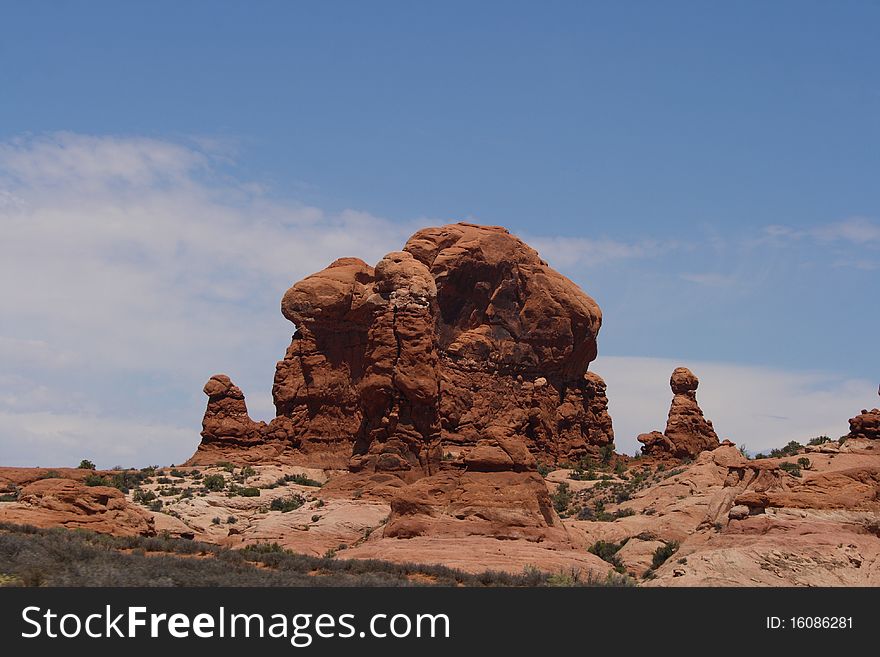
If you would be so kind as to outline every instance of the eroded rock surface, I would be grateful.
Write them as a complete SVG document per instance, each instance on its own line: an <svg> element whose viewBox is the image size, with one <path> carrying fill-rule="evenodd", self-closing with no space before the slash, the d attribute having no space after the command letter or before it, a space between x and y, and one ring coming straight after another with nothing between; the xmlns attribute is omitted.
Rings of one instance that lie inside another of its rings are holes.
<svg viewBox="0 0 880 657"><path fill-rule="evenodd" d="M51 478L32 481L20 490L17 502L0 504L0 521L43 527L61 526L70 529L85 529L101 533L150 536L155 534L155 526L151 514L128 501L123 493L115 488L104 486L88 486L72 479L60 478Z"/></svg>

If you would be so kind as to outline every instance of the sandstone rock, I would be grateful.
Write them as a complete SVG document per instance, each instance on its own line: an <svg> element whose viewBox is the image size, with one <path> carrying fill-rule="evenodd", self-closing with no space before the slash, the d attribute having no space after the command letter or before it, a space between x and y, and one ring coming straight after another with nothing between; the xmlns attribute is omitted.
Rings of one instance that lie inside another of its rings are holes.
<svg viewBox="0 0 880 657"><path fill-rule="evenodd" d="M87 486L71 479L52 478L35 481L25 486L21 491L17 502L0 505L0 521L44 527L62 526L71 529L85 529L97 532L124 536L129 535L151 536L156 534L152 517L144 511L128 503L125 497L118 489L104 486Z"/></svg>
<svg viewBox="0 0 880 657"><path fill-rule="evenodd" d="M305 455L300 464L317 463L330 467L350 467L352 471L392 472L409 481L440 471L441 442L453 448L474 447L487 437L515 437L542 461L575 460L614 441L604 382L587 368L595 356L601 313L596 303L573 283L549 267L535 251L504 229L463 223L418 231L400 252L389 253L374 268L355 258L343 258L292 286L283 296L281 311L297 328L284 359L277 364L273 393L277 416L268 426L249 420L240 391L224 378L212 383L202 445L191 463L203 463L223 445L279 461L293 453ZM489 457L484 445L471 458Z"/></svg>
<svg viewBox="0 0 880 657"><path fill-rule="evenodd" d="M731 508L728 514L728 518L734 520L740 520L749 517L750 513L750 509L747 505L738 504Z"/></svg>
<svg viewBox="0 0 880 657"><path fill-rule="evenodd" d="M670 409L666 429L662 434L656 431L638 436L638 441L643 443L642 452L652 456L666 456L680 459L693 458L703 451L715 449L720 443L711 422L705 418L696 400L696 392L699 382L696 376L687 368L679 367L671 374L670 385L674 395Z"/></svg>
<svg viewBox="0 0 880 657"><path fill-rule="evenodd" d="M211 377L204 387L204 392L209 398L203 421L202 440L207 443L220 442L225 444L246 446L250 443L263 441L263 434L266 427L265 423L254 422L249 416L244 395L226 374L218 374Z"/></svg>
<svg viewBox="0 0 880 657"><path fill-rule="evenodd" d="M849 420L850 431L846 438L849 439L858 438L876 440L880 440L880 409L875 408L870 410L863 409L860 414Z"/></svg>

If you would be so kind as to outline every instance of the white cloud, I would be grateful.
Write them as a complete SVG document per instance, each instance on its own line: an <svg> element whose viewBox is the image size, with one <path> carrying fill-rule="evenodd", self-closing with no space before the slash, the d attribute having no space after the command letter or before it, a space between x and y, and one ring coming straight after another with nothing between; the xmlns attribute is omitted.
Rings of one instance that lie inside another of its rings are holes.
<svg viewBox="0 0 880 657"><path fill-rule="evenodd" d="M837 241L844 241L860 245L872 243L880 243L880 224L876 223L865 217L853 217L821 226L810 231L813 236L822 241L830 242Z"/></svg>
<svg viewBox="0 0 880 657"><path fill-rule="evenodd" d="M842 242L858 246L866 246L880 244L880 223L866 217L856 216L804 229L783 225L774 225L766 226L763 231L765 240L777 243L794 240L809 240L823 244L833 244Z"/></svg>
<svg viewBox="0 0 880 657"><path fill-rule="evenodd" d="M552 237L528 235L520 233L521 238L538 251L544 259L551 263L556 268L593 267L619 260L651 258L663 255L679 247L678 243L653 240L643 240L635 242L625 242L606 239L591 239L576 237Z"/></svg>
<svg viewBox="0 0 880 657"><path fill-rule="evenodd" d="M46 411L23 413L0 411L0 424L5 434L13 433L16 437L15 448L11 450L5 439L0 444L4 445L2 466L49 467L74 467L84 458L90 458L101 467L120 465L125 467L152 464L166 465L173 462L180 463L190 457L194 449L192 428L159 423L147 424L123 418L110 418L81 413L69 414Z"/></svg>
<svg viewBox="0 0 880 657"><path fill-rule="evenodd" d="M635 439L639 433L664 429L672 396L668 378L677 366L687 366L701 379L697 397L706 417L711 420L719 436L747 446L750 452L781 446L791 440L805 441L822 434L835 438L848 433L848 420L864 408L877 406L876 383L822 372L796 372L757 366L710 362L681 362L670 359L635 357L600 356L590 367L608 383L609 407L614 424L617 448L631 454L641 446Z"/></svg>
<svg viewBox="0 0 880 657"><path fill-rule="evenodd" d="M95 431L88 439L60 430L47 433L48 419L81 427L128 418L117 426L149 426L155 417L173 416L171 432L178 440L186 433L184 452L195 449L204 401L199 389L210 374L225 370L238 381L253 382L254 393L270 389L275 360L281 357L293 327L279 314L279 300L289 285L342 255L354 255L373 263L390 250L398 249L415 224L397 223L352 209L331 215L321 209L267 197L259 186L238 182L216 168L226 162L199 147L141 138L94 137L64 133L0 143L0 293L6 309L0 339L0 357L7 372L19 378L0 382L0 410L8 421L0 427L0 462L9 463L37 444L50 455L52 442L99 450L104 438L110 453L129 438L125 432ZM264 398L254 406L258 415L272 415ZM33 414L44 400L47 417ZM107 460L99 453L93 459L108 466Z"/></svg>

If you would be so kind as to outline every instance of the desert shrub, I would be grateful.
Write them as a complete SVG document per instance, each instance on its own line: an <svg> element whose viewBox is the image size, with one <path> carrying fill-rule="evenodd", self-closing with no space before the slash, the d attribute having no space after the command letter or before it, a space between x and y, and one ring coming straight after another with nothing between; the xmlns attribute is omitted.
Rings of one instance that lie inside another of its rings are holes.
<svg viewBox="0 0 880 657"><path fill-rule="evenodd" d="M220 517L214 517L213 519L212 517L211 523L214 525L218 525L222 522L221 521Z"/></svg>
<svg viewBox="0 0 880 657"><path fill-rule="evenodd" d="M15 502L18 498L17 494L13 493L4 493L0 495L0 502Z"/></svg>
<svg viewBox="0 0 880 657"><path fill-rule="evenodd" d="M600 540L588 548L588 551L614 566L615 571L619 573L626 573L625 568L616 553L626 544L625 540L620 543L607 542Z"/></svg>
<svg viewBox="0 0 880 657"><path fill-rule="evenodd" d="M42 474L38 479L46 479L59 478L61 474L54 470L49 470Z"/></svg>
<svg viewBox="0 0 880 657"><path fill-rule="evenodd" d="M797 464L786 461L779 465L780 469L787 472L795 477L801 477L801 467Z"/></svg>
<svg viewBox="0 0 880 657"><path fill-rule="evenodd" d="M592 466L584 469L582 465L578 465L569 475L569 479L579 481L594 481L597 477L596 472Z"/></svg>
<svg viewBox="0 0 880 657"><path fill-rule="evenodd" d="M812 439L808 441L808 445L812 446L816 446L824 444L829 442L832 440L827 435L823 435Z"/></svg>
<svg viewBox="0 0 880 657"><path fill-rule="evenodd" d="M260 489L255 487L238 487L230 491L230 495L236 494L243 497L260 497Z"/></svg>
<svg viewBox="0 0 880 657"><path fill-rule="evenodd" d="M172 480L168 477L160 477L157 479L157 483L161 485L168 485L172 483Z"/></svg>
<svg viewBox="0 0 880 657"><path fill-rule="evenodd" d="M656 549L653 555L651 570L655 570L661 566L678 550L679 543L675 541L670 541L665 543L665 545Z"/></svg>
<svg viewBox="0 0 880 657"><path fill-rule="evenodd" d="M552 502L557 513L564 513L568 508L572 500L572 494L569 485L565 482L563 482L558 485L556 490L552 496Z"/></svg>
<svg viewBox="0 0 880 657"><path fill-rule="evenodd" d="M616 574L609 577L582 576L560 577L534 569L515 574L492 571L470 574L443 566L313 557L288 551L276 544L260 544L236 551L197 541L172 538L167 533L156 537L116 537L79 530L44 529L0 523L0 560L12 586L268 586L279 587L327 585L344 586L411 586L416 573L431 585L450 586L546 586L562 584L576 586L634 586L633 579ZM205 558L195 560L185 555L202 554Z"/></svg>
<svg viewBox="0 0 880 657"><path fill-rule="evenodd" d="M787 445L782 448L771 450L770 455L771 458L780 458L788 456L795 456L803 449L803 445L796 441L790 441Z"/></svg>
<svg viewBox="0 0 880 657"><path fill-rule="evenodd" d="M321 516L317 514L315 514L311 516L311 521L314 522L318 522L321 518Z"/></svg>
<svg viewBox="0 0 880 657"><path fill-rule="evenodd" d="M249 477L254 476L257 474L256 470L251 466L248 465L242 468L239 473L239 476L245 479Z"/></svg>
<svg viewBox="0 0 880 657"><path fill-rule="evenodd" d="M237 519L235 516L231 515L227 517L227 524L235 524L237 523Z"/></svg>
<svg viewBox="0 0 880 657"><path fill-rule="evenodd" d="M292 476L288 475L288 481L300 485L314 487L321 487L322 484L310 478L304 474L297 474Z"/></svg>
<svg viewBox="0 0 880 657"><path fill-rule="evenodd" d="M300 508L305 503L305 499L300 494L295 494L285 498L281 497L273 499L270 505L270 510L275 511L280 511L283 513L289 512Z"/></svg>
<svg viewBox="0 0 880 657"><path fill-rule="evenodd" d="M609 444L601 447L600 450L600 458L603 464L606 465L610 464L614 454L614 448L613 444Z"/></svg>
<svg viewBox="0 0 880 657"><path fill-rule="evenodd" d="M139 489L134 491L132 499L137 503L146 504L156 499L157 498L156 494L152 491L146 491Z"/></svg>
<svg viewBox="0 0 880 657"><path fill-rule="evenodd" d="M592 508L588 506L584 506L578 510L576 517L577 520L590 521L595 520L595 513Z"/></svg>
<svg viewBox="0 0 880 657"><path fill-rule="evenodd" d="M210 491L217 492L221 491L225 488L226 484L224 477L219 474L205 476L202 483L205 488Z"/></svg>
<svg viewBox="0 0 880 657"><path fill-rule="evenodd" d="M797 460L797 464L803 469L810 469L812 465L810 459L805 457L802 457Z"/></svg>
<svg viewBox="0 0 880 657"><path fill-rule="evenodd" d="M186 473L178 469L172 468L169 473L171 477L181 478L185 478L186 477Z"/></svg>
<svg viewBox="0 0 880 657"><path fill-rule="evenodd" d="M156 512L160 512L163 507L163 500L157 499L148 503L148 507L150 511Z"/></svg>
<svg viewBox="0 0 880 657"><path fill-rule="evenodd" d="M77 467L81 469L96 470L96 466L93 462L87 459L83 459Z"/></svg>
<svg viewBox="0 0 880 657"><path fill-rule="evenodd" d="M117 472L109 477L105 477L103 485L114 487L118 489L124 493L128 493L131 489L139 486L148 477L139 471L127 471Z"/></svg>
<svg viewBox="0 0 880 657"><path fill-rule="evenodd" d="M542 462L537 462L537 470L540 475L544 478L551 472L551 468L547 465Z"/></svg>
<svg viewBox="0 0 880 657"><path fill-rule="evenodd" d="M104 486L108 485L108 480L101 476L96 474L88 474L83 481L86 486Z"/></svg>

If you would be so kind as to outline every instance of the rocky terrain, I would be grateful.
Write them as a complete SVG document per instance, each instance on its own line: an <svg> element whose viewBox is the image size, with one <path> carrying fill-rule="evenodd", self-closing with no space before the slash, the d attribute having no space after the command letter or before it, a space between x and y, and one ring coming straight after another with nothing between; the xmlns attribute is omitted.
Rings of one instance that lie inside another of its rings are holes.
<svg viewBox="0 0 880 657"><path fill-rule="evenodd" d="M634 458L615 453L604 380L588 368L596 356L602 314L594 300L544 262L536 252L503 228L458 224L421 230L374 266L346 257L293 285L282 297L281 312L296 326L291 344L276 370L272 389L277 415L270 423L251 420L243 393L226 374L213 375L204 386L207 403L200 446L184 466L136 470L48 469L0 468L0 522L84 529L121 536L181 538L236 549L271 546L314 557L444 565L467 573L545 571L569 582L624 577L650 586L737 585L877 585L880 581L880 410L863 410L839 440L821 437L750 458L718 434L697 403L698 377L683 366L670 375L672 399L665 430L639 435L643 453Z"/></svg>

